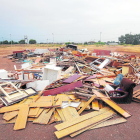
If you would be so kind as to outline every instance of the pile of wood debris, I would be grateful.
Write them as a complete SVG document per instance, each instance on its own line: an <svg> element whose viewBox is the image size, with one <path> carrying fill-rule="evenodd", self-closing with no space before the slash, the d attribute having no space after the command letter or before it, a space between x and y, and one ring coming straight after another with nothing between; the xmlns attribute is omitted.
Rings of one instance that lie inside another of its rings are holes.
<svg viewBox="0 0 140 140"><path fill-rule="evenodd" d="M34 124L40 124L49 125L58 122L55 126L56 130L54 133L58 139L69 135L73 137L85 131L98 128L121 123L125 123L127 118L131 116L131 114L120 107L117 103L131 103L133 97L134 101L140 102L140 90L133 92L133 88L140 82L139 75L139 65L135 65L139 62L139 58L119 56L114 57L106 56L103 57L87 55L91 53L83 53L76 51L71 51L70 49L66 49L61 52L60 50L52 51L44 50L47 51L43 54L43 50L36 50L36 53L42 54L37 59L35 54L31 57L29 57L25 64L22 65L22 69L15 69L15 71L10 79L1 79L0 90L3 95L1 98L1 104L0 113L4 113L3 120L0 120L0 124L5 124L14 123L14 130L18 130L25 129L28 120ZM38 88L37 82L40 82L40 87ZM13 52L16 53L22 53L24 52ZM29 75L25 79L25 75ZM27 51L23 54L28 54ZM48 63L44 62L48 60ZM21 57L21 54L18 56Z"/></svg>

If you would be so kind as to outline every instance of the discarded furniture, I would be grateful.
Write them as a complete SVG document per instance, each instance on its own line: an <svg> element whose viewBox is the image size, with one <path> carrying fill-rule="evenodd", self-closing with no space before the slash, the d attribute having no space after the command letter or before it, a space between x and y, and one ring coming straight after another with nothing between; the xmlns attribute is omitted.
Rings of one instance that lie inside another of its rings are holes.
<svg viewBox="0 0 140 140"><path fill-rule="evenodd" d="M119 87L115 85L110 85L115 88L113 89L115 90L109 91L109 97L113 100L118 103L131 103L133 95L133 89L136 85L135 83L130 80L126 78L123 78L119 86Z"/></svg>
<svg viewBox="0 0 140 140"><path fill-rule="evenodd" d="M53 65L50 64L46 65L46 66L43 70L43 80L49 80L50 84L55 81L59 79L60 79L61 73L61 68L60 67L56 67L56 66L52 64Z"/></svg>
<svg viewBox="0 0 140 140"><path fill-rule="evenodd" d="M4 94L6 96L2 97L1 98L1 99L6 106L13 104L20 101L21 100L30 96L37 94L37 92L32 88L30 88L23 90L18 89L13 83L9 82L1 84L0 85L0 89ZM2 87L7 85L9 85L15 90L13 92L7 93L5 89Z"/></svg>
<svg viewBox="0 0 140 140"><path fill-rule="evenodd" d="M22 58L22 55L24 51L13 51L13 57L16 58Z"/></svg>

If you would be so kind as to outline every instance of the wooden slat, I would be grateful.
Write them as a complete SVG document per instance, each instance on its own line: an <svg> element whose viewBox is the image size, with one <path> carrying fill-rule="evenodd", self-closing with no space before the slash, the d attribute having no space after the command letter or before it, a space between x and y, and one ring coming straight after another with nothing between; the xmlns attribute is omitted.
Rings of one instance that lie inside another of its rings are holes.
<svg viewBox="0 0 140 140"><path fill-rule="evenodd" d="M122 117L119 118L108 120L95 126L89 129L95 129L99 128L113 125L123 123L128 121L124 118Z"/></svg>
<svg viewBox="0 0 140 140"><path fill-rule="evenodd" d="M71 117L79 117L79 115L77 111L74 107L68 107L69 110L71 115L73 116Z"/></svg>
<svg viewBox="0 0 140 140"><path fill-rule="evenodd" d="M43 111L45 109L40 108L36 116L34 116L35 118L39 117L39 116Z"/></svg>
<svg viewBox="0 0 140 140"><path fill-rule="evenodd" d="M132 96L134 97L135 98L140 95L140 92L138 92Z"/></svg>
<svg viewBox="0 0 140 140"><path fill-rule="evenodd" d="M41 123L44 118L46 115L46 113L50 110L48 109L44 109L44 111L40 114L41 115L32 122L35 123Z"/></svg>
<svg viewBox="0 0 140 140"><path fill-rule="evenodd" d="M135 91L134 90L133 95L140 91L140 89L139 89Z"/></svg>
<svg viewBox="0 0 140 140"><path fill-rule="evenodd" d="M9 121L1 120L0 121L0 125L9 124L14 124L16 121L17 117L14 118ZM29 122L31 122L35 119L33 118L28 118L27 121Z"/></svg>
<svg viewBox="0 0 140 140"><path fill-rule="evenodd" d="M61 109L64 117L66 121L68 121L73 118L76 117L80 116L79 115L75 108L71 107L67 107L62 109Z"/></svg>
<svg viewBox="0 0 140 140"><path fill-rule="evenodd" d="M111 115L107 117L106 118L101 120L102 121L99 121L96 123L81 129L81 130L78 131L71 134L71 135L69 136L74 137L88 130L92 127L97 125L108 120L109 119L110 119L116 114L112 114L114 115ZM104 114L103 113L103 115L104 115Z"/></svg>
<svg viewBox="0 0 140 140"><path fill-rule="evenodd" d="M62 121L66 121L66 120L63 114L61 109L56 109Z"/></svg>
<svg viewBox="0 0 140 140"><path fill-rule="evenodd" d="M24 129L26 126L27 119L29 110L29 106L27 105L25 105L21 107L19 111L18 115L14 128L14 130Z"/></svg>
<svg viewBox="0 0 140 140"><path fill-rule="evenodd" d="M3 113L13 111L19 110L23 105L20 104L19 106L18 104L16 105L6 107L2 107L0 110L0 113Z"/></svg>
<svg viewBox="0 0 140 140"><path fill-rule="evenodd" d="M56 135L58 139L71 134L81 129L89 126L93 124L95 124L115 114L114 113L111 109L110 111L106 112L105 113L94 117L84 121L77 124L64 129L59 131L56 131L55 134Z"/></svg>
<svg viewBox="0 0 140 140"><path fill-rule="evenodd" d="M96 116L110 110L110 108L106 108L108 107L101 109L102 110L92 112L78 117L74 118L69 121L67 121L57 125L55 125L55 128L59 131L66 128L81 122Z"/></svg>
<svg viewBox="0 0 140 140"><path fill-rule="evenodd" d="M83 111L87 106L88 105L94 100L96 96L93 95L86 103L78 112L78 114L81 114Z"/></svg>
<svg viewBox="0 0 140 140"><path fill-rule="evenodd" d="M97 110L98 112L99 108L99 105L98 100L94 100L92 103L92 108L93 110Z"/></svg>
<svg viewBox="0 0 140 140"><path fill-rule="evenodd" d="M73 118L68 108L68 107L61 109L66 121L67 121Z"/></svg>
<svg viewBox="0 0 140 140"><path fill-rule="evenodd" d="M36 116L40 108L30 108L29 112L28 117L32 117Z"/></svg>
<svg viewBox="0 0 140 140"><path fill-rule="evenodd" d="M54 111L54 115L56 120L59 121L61 121L61 117L59 115L57 111Z"/></svg>
<svg viewBox="0 0 140 140"><path fill-rule="evenodd" d="M77 109L78 110L85 105L87 101L83 100L79 101L81 102ZM90 110L90 105L89 105L84 109L86 110Z"/></svg>
<svg viewBox="0 0 140 140"><path fill-rule="evenodd" d="M97 97L98 97L106 103L120 114L126 118L130 117L131 115L131 114L124 110L120 107L114 102L110 99L109 98L105 98L106 96L101 93L97 92L99 91L93 90L92 90L95 95L96 93Z"/></svg>
<svg viewBox="0 0 140 140"><path fill-rule="evenodd" d="M48 111L50 112L47 112L43 113L42 117L41 115L38 117L40 118L39 121L37 123L34 119L33 123L46 124L48 123L50 119L53 112L54 112L55 108L53 108ZM41 119L40 117L41 116Z"/></svg>
<svg viewBox="0 0 140 140"><path fill-rule="evenodd" d="M19 111L11 111L13 112L8 112L3 115L3 119L7 121L11 120L12 119L17 116Z"/></svg>
<svg viewBox="0 0 140 140"><path fill-rule="evenodd" d="M39 102L41 103L35 102L34 103L30 103L29 106L32 107L51 107L52 106L52 102L48 102L44 103L43 101L43 103Z"/></svg>

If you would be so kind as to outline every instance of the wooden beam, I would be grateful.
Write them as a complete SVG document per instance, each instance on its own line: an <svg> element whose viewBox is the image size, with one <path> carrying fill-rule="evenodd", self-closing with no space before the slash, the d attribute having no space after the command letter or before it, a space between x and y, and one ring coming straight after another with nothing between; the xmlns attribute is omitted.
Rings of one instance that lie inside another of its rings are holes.
<svg viewBox="0 0 140 140"><path fill-rule="evenodd" d="M126 118L130 117L131 115L131 114L124 110L120 107L114 102L110 99L109 98L105 98L106 96L105 95L101 93L96 90L93 90L92 88L93 93L103 101L106 103L120 114Z"/></svg>
<svg viewBox="0 0 140 140"><path fill-rule="evenodd" d="M78 112L79 116L87 106L94 100L96 96L93 95L86 103Z"/></svg>

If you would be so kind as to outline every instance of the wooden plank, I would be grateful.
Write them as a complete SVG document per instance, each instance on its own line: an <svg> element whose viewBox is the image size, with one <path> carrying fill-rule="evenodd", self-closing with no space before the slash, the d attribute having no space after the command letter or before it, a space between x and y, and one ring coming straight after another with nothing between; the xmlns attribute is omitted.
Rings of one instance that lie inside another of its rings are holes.
<svg viewBox="0 0 140 140"><path fill-rule="evenodd" d="M45 109L40 108L36 116L34 116L35 118L39 117L39 116L43 111Z"/></svg>
<svg viewBox="0 0 140 140"><path fill-rule="evenodd" d="M35 103L30 103L29 106L32 107L51 107L52 106L52 102L46 102L40 103L42 102L37 103L39 102L33 102Z"/></svg>
<svg viewBox="0 0 140 140"><path fill-rule="evenodd" d="M14 126L14 130L24 129L26 126L27 119L29 110L29 106L27 105L23 105L20 109L17 117L16 122Z"/></svg>
<svg viewBox="0 0 140 140"><path fill-rule="evenodd" d="M41 124L48 124L49 121L55 109L56 108L51 108L53 109L49 109L51 110L47 113L46 113L44 118L41 122Z"/></svg>
<svg viewBox="0 0 140 140"><path fill-rule="evenodd" d="M66 120L63 114L61 109L56 109L62 121L66 121Z"/></svg>
<svg viewBox="0 0 140 140"><path fill-rule="evenodd" d="M74 107L68 107L69 110L71 115L73 116L71 117L79 117L79 115L77 111Z"/></svg>
<svg viewBox="0 0 140 140"><path fill-rule="evenodd" d="M69 83L70 84L71 83L80 77L82 76L80 75L74 74L76 75L71 76L67 79L62 82L65 83Z"/></svg>
<svg viewBox="0 0 140 140"><path fill-rule="evenodd" d="M93 95L86 103L78 112L78 114L81 114L83 111L87 106L88 105L94 100L96 96Z"/></svg>
<svg viewBox="0 0 140 140"><path fill-rule="evenodd" d="M134 90L133 95L140 91L140 89L139 89L135 91Z"/></svg>
<svg viewBox="0 0 140 140"><path fill-rule="evenodd" d="M81 116L74 118L69 121L67 121L57 125L55 125L55 128L59 131L66 128L81 122L96 116L110 110L110 108L106 107L105 108L98 110L100 111L95 111Z"/></svg>
<svg viewBox="0 0 140 140"><path fill-rule="evenodd" d="M64 117L66 121L68 121L73 118L75 117L79 117L79 115L75 108L71 107L67 107L62 109L61 109Z"/></svg>
<svg viewBox="0 0 140 140"><path fill-rule="evenodd" d="M81 102L77 109L78 110L83 107L86 103L88 101L83 100L79 101ZM86 110L90 110L90 105L89 105L84 109Z"/></svg>
<svg viewBox="0 0 140 140"><path fill-rule="evenodd" d="M39 117L34 120L33 123L41 123L41 122L44 118L45 115L46 117L46 113L50 110L48 109L44 109L42 113L41 113Z"/></svg>
<svg viewBox="0 0 140 140"><path fill-rule="evenodd" d="M96 123L86 127L78 131L71 134L71 135L69 136L74 137L88 130L92 127L97 125L108 120L109 119L111 119L115 114L114 115L110 115L110 116L104 119L103 119L100 121ZM103 115L104 115L104 114L103 113Z"/></svg>
<svg viewBox="0 0 140 140"><path fill-rule="evenodd" d="M93 124L95 124L115 114L114 113L111 109L110 111L106 112L103 114L96 116L84 121L77 124L64 129L59 131L56 131L55 134L56 135L58 139L71 134L81 129L89 126Z"/></svg>
<svg viewBox="0 0 140 140"><path fill-rule="evenodd" d="M69 107L64 107L66 108L61 109L65 119L67 121L73 118L68 108Z"/></svg>
<svg viewBox="0 0 140 140"><path fill-rule="evenodd" d="M17 116L19 111L11 111L13 112L8 112L3 115L3 119L7 121L11 120L12 119Z"/></svg>
<svg viewBox="0 0 140 140"><path fill-rule="evenodd" d="M65 85L57 88L45 91L44 91L43 95L46 96L50 95L54 95L58 94L69 91L74 90L75 87L82 87L83 85L81 81L78 81L78 82L70 84Z"/></svg>
<svg viewBox="0 0 140 140"><path fill-rule="evenodd" d="M16 104L18 105L7 106L9 107L3 107L0 109L0 113L3 113L13 111L19 110L23 105L19 104L20 105Z"/></svg>
<svg viewBox="0 0 140 140"><path fill-rule="evenodd" d="M98 100L94 100L92 103L92 108L93 110L97 110L98 112L99 108L99 105Z"/></svg>
<svg viewBox="0 0 140 140"><path fill-rule="evenodd" d="M36 116L40 108L39 107L37 108L30 108L29 112L28 117L32 117Z"/></svg>
<svg viewBox="0 0 140 140"><path fill-rule="evenodd" d="M99 128L113 125L123 123L128 121L124 118L122 117L118 118L116 118L114 119L108 120L95 126L89 129L95 129Z"/></svg>
<svg viewBox="0 0 140 140"><path fill-rule="evenodd" d="M54 112L55 108L53 108L48 111L50 112L47 112L43 113L43 114L39 120L37 123L34 119L33 123L46 124L48 123L51 117L53 112ZM40 117L40 116L39 115L39 117Z"/></svg>
<svg viewBox="0 0 140 140"><path fill-rule="evenodd" d="M9 124L14 124L16 121L17 117L14 118L9 121L1 120L0 121L0 125ZM31 122L35 119L33 118L28 118L27 121L29 122Z"/></svg>
<svg viewBox="0 0 140 140"><path fill-rule="evenodd" d="M120 114L126 118L130 117L131 115L131 114L124 110L120 107L114 102L110 99L109 98L105 98L107 97L103 94L97 91L92 89L93 93L97 95L97 97L98 97L106 103Z"/></svg>
<svg viewBox="0 0 140 140"><path fill-rule="evenodd" d="M133 94L134 99L135 98L140 95L140 92L135 93L137 94Z"/></svg>
<svg viewBox="0 0 140 140"><path fill-rule="evenodd" d="M54 111L54 116L57 121L62 121L60 116L59 115L57 111Z"/></svg>

